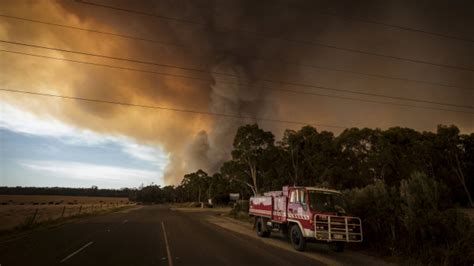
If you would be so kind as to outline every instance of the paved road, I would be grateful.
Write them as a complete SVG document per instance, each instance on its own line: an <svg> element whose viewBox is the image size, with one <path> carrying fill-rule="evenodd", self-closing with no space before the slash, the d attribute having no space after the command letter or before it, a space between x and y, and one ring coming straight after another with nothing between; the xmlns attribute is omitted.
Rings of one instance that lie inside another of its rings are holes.
<svg viewBox="0 0 474 266"><path fill-rule="evenodd" d="M139 209L90 218L51 229L35 232L22 238L7 242L0 243L0 266L21 265L115 265L174 265L317 265L318 262L303 256L271 246L243 235L226 230L205 221L203 214L172 211L164 206L148 206Z"/></svg>

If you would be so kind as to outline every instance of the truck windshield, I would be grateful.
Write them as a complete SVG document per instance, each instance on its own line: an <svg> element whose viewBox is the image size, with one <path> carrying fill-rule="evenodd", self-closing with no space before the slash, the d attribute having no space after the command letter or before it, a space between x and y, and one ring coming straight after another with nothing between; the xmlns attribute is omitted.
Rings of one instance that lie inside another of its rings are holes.
<svg viewBox="0 0 474 266"><path fill-rule="evenodd" d="M316 211L338 212L345 214L345 203L342 198L341 195L334 193L318 191L309 191L310 209Z"/></svg>

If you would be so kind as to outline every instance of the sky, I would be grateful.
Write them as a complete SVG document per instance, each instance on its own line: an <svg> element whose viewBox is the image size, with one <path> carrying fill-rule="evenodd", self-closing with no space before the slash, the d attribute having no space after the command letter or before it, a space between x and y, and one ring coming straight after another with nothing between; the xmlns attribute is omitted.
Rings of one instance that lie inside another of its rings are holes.
<svg viewBox="0 0 474 266"><path fill-rule="evenodd" d="M33 114L7 104L3 102L0 120L1 154L2 158L2 186L39 186L86 187L92 185L104 188L113 188L138 187L143 184L162 184L162 174L168 161L166 153L158 147L140 144L129 138L121 136L98 134L91 131L73 127L51 118L45 119L39 118Z"/></svg>
<svg viewBox="0 0 474 266"><path fill-rule="evenodd" d="M211 173L218 171L222 161L229 159L233 136L240 125L254 122L280 139L285 129L298 129L307 124L339 134L345 127L387 128L397 126L413 128L420 131L435 131L438 124L457 125L463 134L474 132L474 2L465 0L445 1L368 1L272 1L229 0L221 1L161 0L157 1L95 0L88 2L44 0L3 0L0 7L0 186L53 186L119 188L153 184L179 184L184 174L201 169ZM153 109L12 92L21 91L159 107ZM208 113L229 114L234 117L213 116Z"/></svg>

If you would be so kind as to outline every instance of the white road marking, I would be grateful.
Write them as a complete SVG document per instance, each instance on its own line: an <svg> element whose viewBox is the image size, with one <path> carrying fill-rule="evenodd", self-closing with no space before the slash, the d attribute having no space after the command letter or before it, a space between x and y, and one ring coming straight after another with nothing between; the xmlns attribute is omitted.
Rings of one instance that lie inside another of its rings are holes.
<svg viewBox="0 0 474 266"><path fill-rule="evenodd" d="M72 257L73 256L80 252L84 249L93 244L93 242L91 241L80 248L66 257L59 262L62 263L66 261Z"/></svg>
<svg viewBox="0 0 474 266"><path fill-rule="evenodd" d="M168 241L165 229L164 222L160 223L162 224L162 228L164 236L164 239L166 247L167 254L168 260L168 264L169 266L173 266L173 265L170 249L168 242Z"/></svg>

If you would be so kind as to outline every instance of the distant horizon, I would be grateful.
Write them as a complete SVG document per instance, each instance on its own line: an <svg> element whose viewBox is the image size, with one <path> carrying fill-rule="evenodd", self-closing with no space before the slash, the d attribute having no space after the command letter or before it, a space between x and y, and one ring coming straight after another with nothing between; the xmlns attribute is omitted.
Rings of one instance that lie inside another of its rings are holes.
<svg viewBox="0 0 474 266"><path fill-rule="evenodd" d="M0 186L0 190L2 188L58 188L77 189L92 189L92 185L91 187L71 187L53 186L52 187L46 186ZM99 187L96 189L101 190L101 189L106 190L115 190L134 189L138 189L141 187L132 187L114 188L103 188ZM150 186L148 185L143 185L146 186Z"/></svg>

